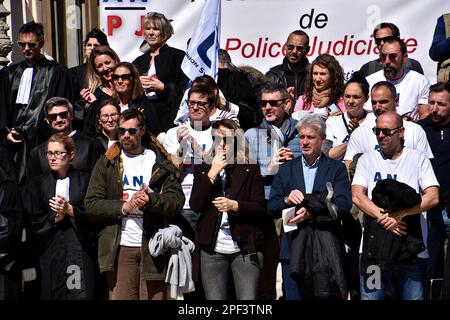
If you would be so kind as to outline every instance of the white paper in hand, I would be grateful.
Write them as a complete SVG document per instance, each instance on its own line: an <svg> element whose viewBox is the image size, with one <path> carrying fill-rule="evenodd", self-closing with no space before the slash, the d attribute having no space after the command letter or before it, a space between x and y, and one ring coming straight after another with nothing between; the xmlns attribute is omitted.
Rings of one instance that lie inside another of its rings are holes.
<svg viewBox="0 0 450 320"><path fill-rule="evenodd" d="M290 224L288 223L290 219L294 217L295 215L295 207L291 207L291 208L284 209L282 212L283 228L286 234L287 233L297 229L297 225L296 223Z"/></svg>

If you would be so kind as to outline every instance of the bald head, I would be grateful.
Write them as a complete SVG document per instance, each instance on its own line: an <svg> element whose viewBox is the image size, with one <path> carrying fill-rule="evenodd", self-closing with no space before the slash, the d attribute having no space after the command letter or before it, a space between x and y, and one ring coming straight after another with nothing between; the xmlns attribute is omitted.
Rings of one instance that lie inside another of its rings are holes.
<svg viewBox="0 0 450 320"><path fill-rule="evenodd" d="M380 115L377 119L377 125L379 121L382 121L383 122L387 120L388 121L395 124L395 127L403 127L403 121L401 117L397 112L393 111L386 111Z"/></svg>

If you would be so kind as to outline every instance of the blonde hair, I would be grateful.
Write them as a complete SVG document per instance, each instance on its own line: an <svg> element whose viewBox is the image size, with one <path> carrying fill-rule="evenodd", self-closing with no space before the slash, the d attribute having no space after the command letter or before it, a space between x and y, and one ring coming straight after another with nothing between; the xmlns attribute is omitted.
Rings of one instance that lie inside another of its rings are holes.
<svg viewBox="0 0 450 320"><path fill-rule="evenodd" d="M216 154L215 148L220 142L219 135L216 133L220 127L224 127L230 130L233 134L228 138L232 138L233 143L229 146L233 148L233 153L234 159L225 159L228 161L233 161L232 165L233 164L249 164L249 150L247 146L246 147L244 132L236 123L236 122L230 119L222 119L214 123L212 127L213 145L209 151L205 155L205 160L207 163L211 163Z"/></svg>
<svg viewBox="0 0 450 320"><path fill-rule="evenodd" d="M98 46L93 49L91 54L89 58L89 62L87 72L86 74L88 82L90 85L90 90L92 94L95 91L97 87L104 83L97 73L95 66L95 59L99 56L103 55L107 55L111 57L115 61L116 65L120 63L120 59L117 54L113 49L108 46Z"/></svg>

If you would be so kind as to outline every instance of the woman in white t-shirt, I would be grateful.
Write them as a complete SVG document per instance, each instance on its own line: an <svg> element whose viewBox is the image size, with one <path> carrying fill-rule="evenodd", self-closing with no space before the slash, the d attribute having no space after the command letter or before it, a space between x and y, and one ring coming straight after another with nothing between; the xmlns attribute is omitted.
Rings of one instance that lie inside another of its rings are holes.
<svg viewBox="0 0 450 320"><path fill-rule="evenodd" d="M235 295L238 300L257 300L257 290L263 258L262 250L263 238L261 226L265 209L263 181L258 164L248 164L248 150L244 145L244 135L233 120L223 119L213 124L213 137L215 144L205 164L196 165L194 169L194 181L190 201L191 209L200 213L196 235L196 250L193 264L194 278L198 281L200 276L207 300L224 300L232 298L228 296L228 288L232 282L229 275L233 276Z"/></svg>
<svg viewBox="0 0 450 320"><path fill-rule="evenodd" d="M355 72L350 80L345 84L343 97L346 108L346 112L342 114L330 117L326 121L326 143L330 148L327 154L331 159L342 160L346 151L348 142L351 134L358 126L364 122L367 113L363 108L365 103L369 98L369 85L364 76L358 72Z"/></svg>

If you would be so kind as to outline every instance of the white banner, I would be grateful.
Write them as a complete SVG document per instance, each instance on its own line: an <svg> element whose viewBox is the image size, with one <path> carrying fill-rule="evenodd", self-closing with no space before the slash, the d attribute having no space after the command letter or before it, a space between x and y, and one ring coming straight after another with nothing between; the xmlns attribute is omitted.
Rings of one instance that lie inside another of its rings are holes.
<svg viewBox="0 0 450 320"><path fill-rule="evenodd" d="M328 52L336 56L348 75L366 62L375 59L378 54L372 34L374 26L381 22L391 22L397 25L408 47L408 55L421 62L426 76L434 83L436 78L436 63L430 59L428 53L431 43L437 18L445 12L450 12L449 1L437 0L361 0L357 1L339 0L228 0L222 2L221 47L228 51L235 65L250 65L265 73L273 66L281 63L285 52L285 41L290 32L297 29L303 29L310 37L311 50L308 55L311 61L320 53ZM175 34L167 43L185 51L187 39L191 38L204 4L204 0L100 0L100 21L102 30L107 33L110 45L124 61L132 61L142 53L138 49L142 39L141 21L146 12L153 11L161 12L173 21Z"/></svg>

